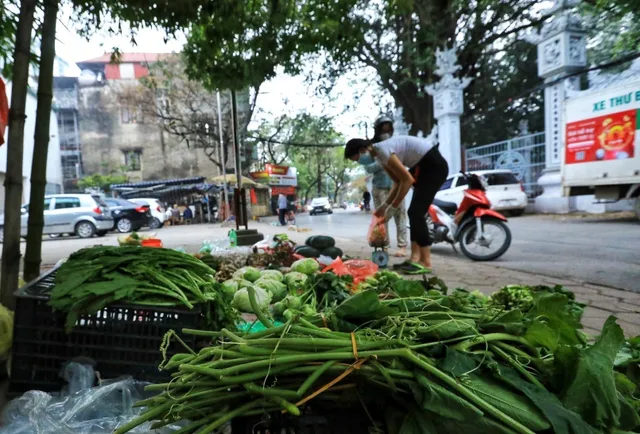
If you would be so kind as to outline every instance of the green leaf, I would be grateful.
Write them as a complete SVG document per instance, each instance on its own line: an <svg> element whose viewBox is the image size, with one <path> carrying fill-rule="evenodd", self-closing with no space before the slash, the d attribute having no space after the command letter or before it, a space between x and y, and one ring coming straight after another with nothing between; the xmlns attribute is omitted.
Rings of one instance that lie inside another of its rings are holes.
<svg viewBox="0 0 640 434"><path fill-rule="evenodd" d="M441 340L451 338L457 336L462 336L475 333L476 331L476 321L469 319L457 319L454 318L446 320L437 320L427 321L431 325L417 329L417 334L422 338L429 338Z"/></svg>
<svg viewBox="0 0 640 434"><path fill-rule="evenodd" d="M614 360L624 341L624 335L622 329L616 323L616 318L611 316L606 321L601 334L594 345L586 349L572 348L556 352L556 366L560 371L565 380L562 399L566 407L578 413L593 426L603 429L613 428L619 425L620 407L615 385L614 372Z"/></svg>
<svg viewBox="0 0 640 434"><path fill-rule="evenodd" d="M550 423L555 434L598 434L598 431L590 426L576 413L566 408L558 398L550 392L526 381L512 369L501 366L493 372L498 378L526 395L541 411Z"/></svg>
<svg viewBox="0 0 640 434"><path fill-rule="evenodd" d="M554 349L559 345L577 345L582 344L575 331L582 329L582 325L567 310L567 306L569 301L566 295L559 293L550 293L535 299L534 307L528 312L526 316L532 323L529 328L533 331L525 333L525 338L530 341L533 345L546 347L550 349Z"/></svg>
<svg viewBox="0 0 640 434"><path fill-rule="evenodd" d="M436 383L428 379L423 375L419 373L415 373L415 377L422 388L423 395L422 404L423 408L441 416L461 421L467 421L480 418L485 414L482 411L468 401Z"/></svg>
<svg viewBox="0 0 640 434"><path fill-rule="evenodd" d="M449 373L455 377L459 377L472 371L476 368L478 364L475 359L459 351L446 347L446 354L444 358L439 360L438 361L439 368L444 371Z"/></svg>
<svg viewBox="0 0 640 434"><path fill-rule="evenodd" d="M424 286L420 281L412 280L400 280L395 282L392 286L394 292L400 297L418 297L424 294L425 290Z"/></svg>
<svg viewBox="0 0 640 434"><path fill-rule="evenodd" d="M495 407L515 420L534 431L544 431L550 427L550 423L539 409L526 397L515 393L502 384L494 380L489 377L478 374L471 374L471 382L465 383L465 386L471 390L482 399Z"/></svg>
<svg viewBox="0 0 640 434"><path fill-rule="evenodd" d="M367 290L358 293L346 300L338 306L336 308L334 312L337 317L343 319L358 319L365 320L375 318L387 312L391 311L391 309L385 307L380 303L377 292L374 290Z"/></svg>
<svg viewBox="0 0 640 434"><path fill-rule="evenodd" d="M521 335L524 330L525 326L523 322L523 313L519 310L515 309L504 312L489 322L481 323L480 326L483 331L501 331L516 335Z"/></svg>

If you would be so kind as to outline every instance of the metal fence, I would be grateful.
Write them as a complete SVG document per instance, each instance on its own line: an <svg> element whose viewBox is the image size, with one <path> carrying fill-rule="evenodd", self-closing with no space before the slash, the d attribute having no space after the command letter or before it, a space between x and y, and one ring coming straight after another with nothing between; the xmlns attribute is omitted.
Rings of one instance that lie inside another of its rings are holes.
<svg viewBox="0 0 640 434"><path fill-rule="evenodd" d="M508 140L471 148L465 150L465 169L471 171L501 169L510 169L523 184L526 192L531 199L542 193L542 189L537 183L538 178L540 177L545 166L545 132L519 136Z"/></svg>

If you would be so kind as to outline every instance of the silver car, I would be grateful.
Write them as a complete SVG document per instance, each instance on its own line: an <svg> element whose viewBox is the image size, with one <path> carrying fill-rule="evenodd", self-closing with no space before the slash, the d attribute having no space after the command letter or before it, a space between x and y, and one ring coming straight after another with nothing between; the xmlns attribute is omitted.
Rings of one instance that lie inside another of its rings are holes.
<svg viewBox="0 0 640 434"><path fill-rule="evenodd" d="M95 235L103 236L114 227L114 220L112 214L107 205L99 196L87 194L61 194L45 196L44 207L44 222L43 233L51 235L58 234L74 234L82 238L89 238ZM27 228L29 205L24 203L21 208L22 215L21 220L21 236L25 237L27 233ZM0 215L0 241L3 240L4 226L4 215Z"/></svg>

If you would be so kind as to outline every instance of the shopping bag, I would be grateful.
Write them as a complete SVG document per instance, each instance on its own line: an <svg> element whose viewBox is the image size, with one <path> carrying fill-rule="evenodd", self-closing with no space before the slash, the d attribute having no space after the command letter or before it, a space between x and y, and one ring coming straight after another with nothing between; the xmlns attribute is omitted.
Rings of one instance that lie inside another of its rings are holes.
<svg viewBox="0 0 640 434"><path fill-rule="evenodd" d="M379 218L374 215L371 222L368 233L367 238L368 242L371 247L378 248L382 248L388 245L387 238L387 231L385 226L385 222L384 218Z"/></svg>

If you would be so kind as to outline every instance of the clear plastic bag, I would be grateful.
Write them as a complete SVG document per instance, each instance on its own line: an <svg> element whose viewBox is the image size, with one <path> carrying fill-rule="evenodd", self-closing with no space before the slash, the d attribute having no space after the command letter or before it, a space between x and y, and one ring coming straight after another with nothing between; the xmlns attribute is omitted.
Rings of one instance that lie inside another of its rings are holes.
<svg viewBox="0 0 640 434"><path fill-rule="evenodd" d="M387 231L385 225L385 219L373 216L369 229L367 237L370 247L381 248L385 247L389 244L387 235Z"/></svg>
<svg viewBox="0 0 640 434"><path fill-rule="evenodd" d="M106 381L97 387L85 387L91 385L95 376L93 368L89 365L72 362L63 368L62 376L69 380L69 384L59 395L38 391L30 391L8 403L2 415L0 426L0 434L107 434L141 414L145 408L134 408L133 403L150 397L154 394L143 391L145 384L129 378ZM152 430L150 421L129 432L137 434L149 433L160 434L168 434L176 431L186 423L173 424L158 430Z"/></svg>

